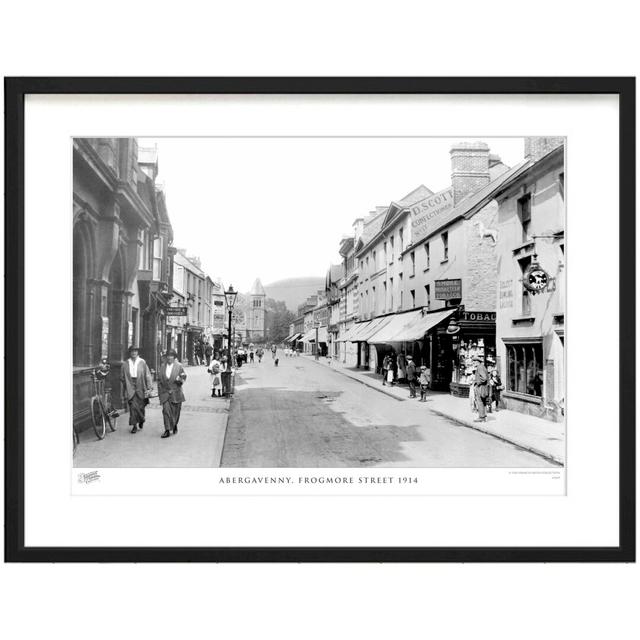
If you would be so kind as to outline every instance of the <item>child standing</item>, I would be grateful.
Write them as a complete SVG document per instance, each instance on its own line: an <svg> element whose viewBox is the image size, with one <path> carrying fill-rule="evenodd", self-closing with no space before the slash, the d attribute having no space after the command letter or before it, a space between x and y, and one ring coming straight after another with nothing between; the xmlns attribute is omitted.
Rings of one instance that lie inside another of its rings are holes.
<svg viewBox="0 0 640 640"><path fill-rule="evenodd" d="M424 364L420 368L419 385L420 383L420 402L426 402L427 390L431 381L430 371Z"/></svg>

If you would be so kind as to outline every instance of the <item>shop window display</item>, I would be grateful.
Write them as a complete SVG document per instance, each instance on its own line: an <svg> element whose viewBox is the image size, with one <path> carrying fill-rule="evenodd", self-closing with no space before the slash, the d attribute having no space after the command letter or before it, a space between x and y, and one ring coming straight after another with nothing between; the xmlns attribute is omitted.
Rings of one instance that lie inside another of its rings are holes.
<svg viewBox="0 0 640 640"><path fill-rule="evenodd" d="M458 353L455 382L463 384L471 384L476 366L474 359L477 356L481 357L487 367L492 367L496 365L496 359L495 344L486 338L480 337L466 337L460 339Z"/></svg>
<svg viewBox="0 0 640 640"><path fill-rule="evenodd" d="M543 368L542 345L538 343L532 344L516 344L507 346L507 389L515 392L542 398L543 388Z"/></svg>

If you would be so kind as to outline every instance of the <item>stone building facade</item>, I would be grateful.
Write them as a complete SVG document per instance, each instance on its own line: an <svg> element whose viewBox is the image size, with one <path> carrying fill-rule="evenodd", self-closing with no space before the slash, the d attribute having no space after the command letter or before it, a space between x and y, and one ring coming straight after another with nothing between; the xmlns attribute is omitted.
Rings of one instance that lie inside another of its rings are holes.
<svg viewBox="0 0 640 640"><path fill-rule="evenodd" d="M140 152L135 138L75 138L73 143L73 347L74 421L82 428L88 417L88 406L92 391L90 372L105 357L111 364L111 373L107 382L115 406L121 405L120 371L128 346L135 343L141 347L141 355L154 367L158 354L157 345L162 342L165 322L164 314L171 295L172 230L162 193L155 184L157 160L153 152Z"/></svg>

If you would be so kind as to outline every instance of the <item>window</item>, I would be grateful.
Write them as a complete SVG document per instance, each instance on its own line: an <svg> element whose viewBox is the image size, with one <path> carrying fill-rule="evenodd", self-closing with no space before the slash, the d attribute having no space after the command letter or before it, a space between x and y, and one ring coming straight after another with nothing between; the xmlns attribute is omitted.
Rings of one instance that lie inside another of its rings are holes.
<svg viewBox="0 0 640 640"><path fill-rule="evenodd" d="M416 299L415 290L410 290L412 308L415 308L416 304Z"/></svg>
<svg viewBox="0 0 640 640"><path fill-rule="evenodd" d="M393 310L393 278L390 278L389 282L390 288L390 307L389 305L390 310Z"/></svg>
<svg viewBox="0 0 640 640"><path fill-rule="evenodd" d="M377 271L376 251L374 250L372 254L372 260L373 268L374 272Z"/></svg>
<svg viewBox="0 0 640 640"><path fill-rule="evenodd" d="M387 296L387 281L384 281L383 284L384 303L386 306Z"/></svg>
<svg viewBox="0 0 640 640"><path fill-rule="evenodd" d="M393 263L394 259L394 236L391 236L390 239L390 263Z"/></svg>
<svg viewBox="0 0 640 640"><path fill-rule="evenodd" d="M401 254L403 250L403 228L400 228L399 231L399 250Z"/></svg>
<svg viewBox="0 0 640 640"><path fill-rule="evenodd" d="M441 234L442 243L443 247L443 261L447 261L448 259L448 249L449 251L448 242L448 232L445 232Z"/></svg>
<svg viewBox="0 0 640 640"><path fill-rule="evenodd" d="M411 277L415 276L415 251L410 252L411 270Z"/></svg>
<svg viewBox="0 0 640 640"><path fill-rule="evenodd" d="M138 232L139 247L138 249L139 261L138 268L141 270L148 270L148 248L149 242L148 233L145 229Z"/></svg>
<svg viewBox="0 0 640 640"><path fill-rule="evenodd" d="M518 200L518 213L522 227L522 242L525 243L530 240L531 210L531 194L527 194Z"/></svg>
<svg viewBox="0 0 640 640"><path fill-rule="evenodd" d="M376 290L375 286L373 287L372 288L372 304L373 302L372 310L375 314L377 306L376 302Z"/></svg>
<svg viewBox="0 0 640 640"><path fill-rule="evenodd" d="M425 269L429 269L430 267L430 245L427 241L424 246L425 254Z"/></svg>
<svg viewBox="0 0 640 640"><path fill-rule="evenodd" d="M403 306L403 291L401 288L400 293L400 300L399 309L402 310Z"/></svg>
<svg viewBox="0 0 640 640"><path fill-rule="evenodd" d="M162 279L162 239L159 237L155 237L153 244L153 279L158 281Z"/></svg>
<svg viewBox="0 0 640 640"><path fill-rule="evenodd" d="M425 307L426 305L427 310L430 310L431 302L430 289L430 285L425 285L425 298L426 302Z"/></svg>
<svg viewBox="0 0 640 640"><path fill-rule="evenodd" d="M383 245L384 257L384 264L388 263L387 262L387 242L385 241Z"/></svg>
<svg viewBox="0 0 640 640"><path fill-rule="evenodd" d="M521 316L531 316L531 293L522 285L522 293ZM522 274L524 280L524 273L530 264L531 262L531 255L521 259L519 262Z"/></svg>
<svg viewBox="0 0 640 640"><path fill-rule="evenodd" d="M174 263L173 268L173 289L179 293L184 295L184 268L181 266Z"/></svg>
<svg viewBox="0 0 640 640"><path fill-rule="evenodd" d="M367 272L369 268L369 258L367 255L366 260L366 262Z"/></svg>
<svg viewBox="0 0 640 640"><path fill-rule="evenodd" d="M507 344L507 390L542 398L543 392L543 367L542 344L538 342L536 343Z"/></svg>

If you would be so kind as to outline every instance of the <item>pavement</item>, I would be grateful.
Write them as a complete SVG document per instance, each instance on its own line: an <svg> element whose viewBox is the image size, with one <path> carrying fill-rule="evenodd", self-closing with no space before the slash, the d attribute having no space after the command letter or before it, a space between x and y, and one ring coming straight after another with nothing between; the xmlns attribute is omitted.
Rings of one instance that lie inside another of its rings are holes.
<svg viewBox="0 0 640 640"><path fill-rule="evenodd" d="M229 400L225 398L210 398L209 375L204 366L185 367L187 378L183 388L187 400L183 404L177 433L164 440L160 437L164 431L161 407L157 398L152 398L146 410L146 420L143 430L131 435L127 412L118 416L115 433L108 430L104 439L99 441L91 427L80 434L80 441L73 460L75 468L104 468L117 467L124 468L219 467L229 412Z"/></svg>
<svg viewBox="0 0 640 640"><path fill-rule="evenodd" d="M366 376L340 375L325 363L321 366L308 356L286 357L279 351L279 367L268 356L262 363L246 364L238 371L221 462L221 467L270 468L413 467L502 468L553 467L555 463L511 443L474 429L431 410L435 397L427 403L407 400L407 389L386 389Z"/></svg>
<svg viewBox="0 0 640 640"><path fill-rule="evenodd" d="M474 422L475 415L471 413L468 399L454 397L448 393L429 391L427 406L429 410L458 423L514 445L544 458L558 465L565 465L565 422L555 422L509 410L504 410L488 414L486 422ZM400 401L413 403L418 401L409 398L408 386L382 386L381 376L366 370L350 367L331 358L321 358L316 361L314 357L306 355L300 357L333 370L379 392Z"/></svg>

